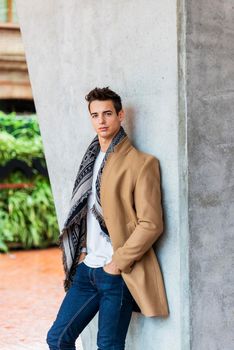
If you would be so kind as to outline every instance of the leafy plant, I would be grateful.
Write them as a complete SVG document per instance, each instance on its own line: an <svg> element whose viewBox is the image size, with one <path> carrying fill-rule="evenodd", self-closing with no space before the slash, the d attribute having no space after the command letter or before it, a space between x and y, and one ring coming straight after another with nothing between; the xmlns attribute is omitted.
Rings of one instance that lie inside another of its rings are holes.
<svg viewBox="0 0 234 350"><path fill-rule="evenodd" d="M20 244L23 248L42 247L57 243L59 229L56 217L55 209L49 179L39 174L35 174L30 181L35 186L31 187L18 189L0 189L0 250L6 252L13 243ZM11 159L15 158L26 161L28 165L32 165L32 159L36 157L44 158L42 143L38 123L35 116L31 116L26 118L17 116L13 113L9 115L0 112L0 164L3 165ZM20 171L16 171L10 174L8 178L1 181L4 183L27 183L29 180Z"/></svg>

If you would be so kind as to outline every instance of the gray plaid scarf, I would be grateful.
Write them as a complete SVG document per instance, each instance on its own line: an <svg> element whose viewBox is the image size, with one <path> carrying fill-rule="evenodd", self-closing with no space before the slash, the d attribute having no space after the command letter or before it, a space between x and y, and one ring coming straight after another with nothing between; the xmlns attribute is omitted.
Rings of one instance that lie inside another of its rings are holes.
<svg viewBox="0 0 234 350"><path fill-rule="evenodd" d="M100 150L98 135L96 135L88 147L81 162L75 182L72 193L69 212L59 237L58 242L63 254L63 263L65 274L64 287L66 292L69 288L77 266L82 247L86 241L86 219L88 207L87 204L89 195L92 189L93 169L96 158ZM110 241L109 234L104 221L100 198L100 184L102 172L109 154L114 151L114 147L126 137L126 132L121 125L120 129L111 142L109 146L99 169L95 185L96 187L96 195L95 202L91 210L99 222L101 228L101 232L108 241Z"/></svg>

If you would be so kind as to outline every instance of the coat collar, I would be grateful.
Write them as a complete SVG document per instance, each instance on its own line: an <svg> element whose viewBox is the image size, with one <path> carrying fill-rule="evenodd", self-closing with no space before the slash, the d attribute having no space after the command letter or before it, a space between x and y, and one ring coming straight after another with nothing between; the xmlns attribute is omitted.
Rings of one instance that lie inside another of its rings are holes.
<svg viewBox="0 0 234 350"><path fill-rule="evenodd" d="M124 154L128 153L133 146L132 145L130 141L130 140L127 135L115 146L114 147L114 151L112 152L119 154Z"/></svg>

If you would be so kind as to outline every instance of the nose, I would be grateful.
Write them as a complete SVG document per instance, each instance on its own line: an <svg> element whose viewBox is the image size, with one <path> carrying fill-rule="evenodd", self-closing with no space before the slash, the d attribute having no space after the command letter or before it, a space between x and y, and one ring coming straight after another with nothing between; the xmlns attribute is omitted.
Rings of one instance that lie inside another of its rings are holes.
<svg viewBox="0 0 234 350"><path fill-rule="evenodd" d="M99 124L104 124L105 122L106 121L104 116L102 115L100 115L99 120Z"/></svg>

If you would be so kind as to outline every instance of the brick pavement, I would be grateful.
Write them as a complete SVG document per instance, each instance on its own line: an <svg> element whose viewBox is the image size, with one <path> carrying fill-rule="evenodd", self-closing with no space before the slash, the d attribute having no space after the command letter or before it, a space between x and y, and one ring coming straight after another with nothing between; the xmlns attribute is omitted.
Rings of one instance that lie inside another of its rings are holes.
<svg viewBox="0 0 234 350"><path fill-rule="evenodd" d="M47 249L23 251L12 251L7 254L0 254L0 350L49 350L45 340L47 331L54 320L60 304L64 296L64 292L62 284L63 278L61 251L57 247ZM77 340L77 350L82 350L80 339Z"/></svg>

